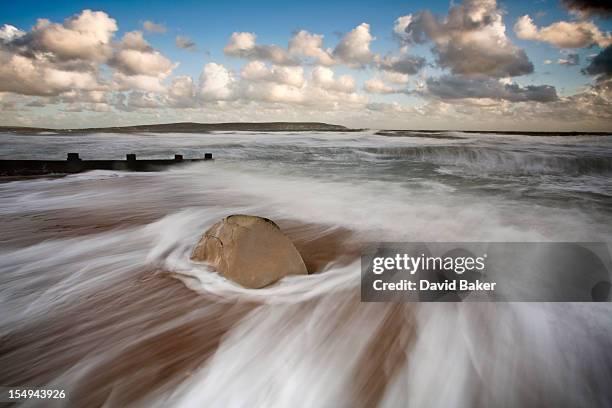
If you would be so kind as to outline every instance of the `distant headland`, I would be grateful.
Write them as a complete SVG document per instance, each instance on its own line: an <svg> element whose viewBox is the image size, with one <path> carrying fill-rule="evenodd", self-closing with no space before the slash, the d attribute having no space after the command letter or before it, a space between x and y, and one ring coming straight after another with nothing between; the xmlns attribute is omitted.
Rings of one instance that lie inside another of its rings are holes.
<svg viewBox="0 0 612 408"><path fill-rule="evenodd" d="M449 139L459 139L463 137L450 135L447 132L459 132L469 134L490 134L536 136L595 136L610 135L612 132L548 131L485 130L466 130L452 129L442 130L438 129L432 130L420 129L400 129L396 130L386 129L349 128L344 126L319 122L234 122L212 123L179 122L173 123L124 126L79 128L52 128L9 126L0 126L0 133L5 133L38 135L47 133L56 134L122 133L205 133L223 131L284 132L355 132L373 130L376 135L394 137L419 137Z"/></svg>
<svg viewBox="0 0 612 408"><path fill-rule="evenodd" d="M67 129L27 127L14 127L0 126L0 132L16 133L21 134L35 134L48 132L57 133L133 133L141 132L162 133L203 133L217 131L244 131L267 132L292 132L309 131L332 132L347 132L363 130L364 129L351 129L344 126L317 122L243 122L209 123L181 122L173 123L110 127L95 127L89 128Z"/></svg>

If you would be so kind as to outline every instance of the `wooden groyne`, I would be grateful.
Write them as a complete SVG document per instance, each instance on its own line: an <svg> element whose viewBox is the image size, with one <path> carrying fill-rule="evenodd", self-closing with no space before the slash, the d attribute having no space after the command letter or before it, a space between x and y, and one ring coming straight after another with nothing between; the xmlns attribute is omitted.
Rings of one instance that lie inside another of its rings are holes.
<svg viewBox="0 0 612 408"><path fill-rule="evenodd" d="M204 158L196 159L184 159L182 155L177 154L171 159L136 160L136 154L126 154L126 160L82 160L77 153L68 153L66 160L0 160L0 176L28 176L33 175L77 173L93 170L111 170L145 172L148 171L158 171L170 166L212 160L212 153L205 153Z"/></svg>

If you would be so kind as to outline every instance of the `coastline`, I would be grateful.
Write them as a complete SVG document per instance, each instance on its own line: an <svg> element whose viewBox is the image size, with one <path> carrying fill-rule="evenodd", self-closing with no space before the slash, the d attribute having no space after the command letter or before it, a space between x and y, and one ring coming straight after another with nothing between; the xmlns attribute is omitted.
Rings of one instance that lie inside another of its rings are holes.
<svg viewBox="0 0 612 408"><path fill-rule="evenodd" d="M451 129L390 129L350 128L345 126L320 122L232 122L210 123L181 122L177 123L150 124L106 127L76 128L51 128L8 126L0 126L0 135L3 133L23 135L34 135L43 136L47 134L54 136L64 134L69 135L99 133L116 133L120 134L141 133L157 133L161 134L176 133L200 133L205 134L213 132L355 132L372 131L375 135L400 137L405 136L417 137L421 134L429 134L428 137L453 138L457 137L442 134L452 132L459 132L469 134L490 134L536 136L604 136L612 134L612 131L538 131L500 130L473 130Z"/></svg>

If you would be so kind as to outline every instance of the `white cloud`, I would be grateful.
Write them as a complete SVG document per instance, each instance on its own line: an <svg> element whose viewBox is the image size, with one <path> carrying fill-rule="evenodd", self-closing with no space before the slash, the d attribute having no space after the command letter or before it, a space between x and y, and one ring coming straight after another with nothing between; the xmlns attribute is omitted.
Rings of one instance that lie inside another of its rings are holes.
<svg viewBox="0 0 612 408"><path fill-rule="evenodd" d="M128 94L128 106L133 109L148 108L152 109L162 107L158 97L155 93L135 91L133 91Z"/></svg>
<svg viewBox="0 0 612 408"><path fill-rule="evenodd" d="M399 17L395 20L395 23L393 29L393 33L401 39L407 39L407 34L406 30L409 25L411 24L412 20L412 15L407 15Z"/></svg>
<svg viewBox="0 0 612 408"><path fill-rule="evenodd" d="M133 31L125 33L122 39L119 44L118 43L119 48L136 50L148 52L152 51L151 47L146 41L140 31Z"/></svg>
<svg viewBox="0 0 612 408"><path fill-rule="evenodd" d="M255 42L257 37L254 33L246 32L233 32L228 43L223 50L226 55L240 58L258 60L263 60L270 61L279 65L298 65L298 62L291 58L285 50L276 45L259 45Z"/></svg>
<svg viewBox="0 0 612 408"><path fill-rule="evenodd" d="M323 35L312 34L305 30L301 30L294 35L290 40L288 50L291 55L309 57L313 59L315 63L320 65L329 66L336 63L332 55L332 51L329 49L323 49Z"/></svg>
<svg viewBox="0 0 612 408"><path fill-rule="evenodd" d="M200 79L200 93L203 98L207 100L227 100L233 98L233 87L235 80L232 73L227 68L220 64L214 63L207 63L204 67Z"/></svg>
<svg viewBox="0 0 612 408"><path fill-rule="evenodd" d="M260 62L252 62L243 67L241 74L242 81L236 84L241 98L246 101L259 101L275 103L293 104L307 106L329 107L341 102L351 104L364 102L364 97L356 93L356 84L354 78L348 75L342 75L337 77L331 68L319 66L313 68L307 80L301 67L267 67Z"/></svg>
<svg viewBox="0 0 612 408"><path fill-rule="evenodd" d="M534 24L532 19L529 15L524 15L518 19L514 26L514 30L518 37L525 40L530 40L546 42L560 48L579 48L588 47L595 44L603 48L612 44L612 36L608 32L602 33L596 25L589 21L581 21L571 22L563 21L557 22L545 27L539 28Z"/></svg>
<svg viewBox="0 0 612 408"><path fill-rule="evenodd" d="M261 101L273 103L283 103L298 104L303 103L305 96L303 90L293 86L271 82L243 83L241 90L243 99L247 101Z"/></svg>
<svg viewBox="0 0 612 408"><path fill-rule="evenodd" d="M414 15L406 28L405 40L411 43L423 43L431 39L435 45L432 51L437 56L437 63L440 67L449 69L453 74L468 75L483 75L493 77L517 76L533 72L533 66L524 51L513 44L506 35L506 28L503 22L503 12L497 8L496 0L466 0L461 4L452 6L447 17L443 18L436 17L429 11L423 11Z"/></svg>
<svg viewBox="0 0 612 408"><path fill-rule="evenodd" d="M17 54L13 54L0 50L0 91L11 92L28 95L56 95L62 92L68 91L74 88L92 90L100 87L96 74L90 71L74 71L64 70L46 62L33 59Z"/></svg>
<svg viewBox="0 0 612 408"><path fill-rule="evenodd" d="M173 70L178 64L172 62L158 51L153 49L144 39L140 31L126 33L117 45L113 56L108 64L116 70L113 76L114 86L121 90L136 89L151 92L164 92L165 88L162 81L170 75Z"/></svg>
<svg viewBox="0 0 612 408"><path fill-rule="evenodd" d="M54 58L63 60L72 59L78 59L103 62L109 58L112 50L110 44L112 37L118 28L115 20L109 17L106 13L99 11L84 10L79 14L68 18L61 24L53 23L46 19L39 19L30 34L31 36L29 45L35 51L51 53Z"/></svg>
<svg viewBox="0 0 612 408"><path fill-rule="evenodd" d="M298 87L304 86L304 72L303 68L299 66L293 67L276 66L268 67L261 61L251 61L244 66L241 71L241 77L244 79L254 81L268 81Z"/></svg>
<svg viewBox="0 0 612 408"><path fill-rule="evenodd" d="M163 93L166 89L162 82L162 78L155 76L138 74L134 75L127 75L121 72L115 72L112 77L113 81L113 88L118 91L137 90L141 90L151 92L158 92Z"/></svg>
<svg viewBox="0 0 612 408"><path fill-rule="evenodd" d="M0 90L30 95L53 96L63 96L58 100L69 100L71 91L84 95L88 92L95 91L135 89L163 92L164 88L161 81L168 76L176 65L152 48L144 39L140 31L127 32L119 42L114 42L113 37L118 28L115 20L102 11L83 10L82 12L66 19L62 24L54 23L46 19L40 19L30 32L26 33L11 26L4 26L0 31L2 38L0 45ZM102 77L104 64L108 64L112 69L111 74L112 84Z"/></svg>
<svg viewBox="0 0 612 408"><path fill-rule="evenodd" d="M170 74L170 73L177 66L159 52L152 49L149 45L143 38L141 32L127 32L124 36L112 60L111 65L124 74L129 75L140 75L159 76L164 77Z"/></svg>
<svg viewBox="0 0 612 408"><path fill-rule="evenodd" d="M72 90L61 94L57 99L63 102L74 103L94 103L98 104L103 103L107 103L109 100L109 92L105 91L98 90L90 91L76 90Z"/></svg>
<svg viewBox="0 0 612 408"><path fill-rule="evenodd" d="M352 67L362 67L372 62L375 56L373 52L370 49L371 42L375 39L370 32L370 25L366 23L362 23L344 35L340 42L335 48L333 52L333 56L345 64Z"/></svg>
<svg viewBox="0 0 612 408"><path fill-rule="evenodd" d="M172 84L168 87L167 98L168 104L173 107L180 108L192 107L195 105L197 96L196 89L193 79L189 76L178 76L172 79Z"/></svg>
<svg viewBox="0 0 612 408"><path fill-rule="evenodd" d="M343 93L350 93L355 91L356 87L355 81L353 77L349 75L342 75L335 79L335 72L329 68L320 66L314 68L312 72L312 80L316 86L322 89L332 91Z"/></svg>
<svg viewBox="0 0 612 408"><path fill-rule="evenodd" d="M128 50L121 50L115 57L115 65L122 77L134 77L133 81L123 79L125 83L130 83L140 89L146 89L153 90L148 84L143 87L136 85L140 82L149 84L156 83L155 89L162 89L160 82L170 73L174 66L170 61L157 52L151 53L144 53L137 50Z"/></svg>
<svg viewBox="0 0 612 408"><path fill-rule="evenodd" d="M388 85L383 81L379 78L375 77L364 82L364 90L369 93L382 94L391 94L396 92L395 89Z"/></svg>
<svg viewBox="0 0 612 408"><path fill-rule="evenodd" d="M7 43L16 39L24 36L26 33L14 26L8 24L4 24L0 29L0 41Z"/></svg>

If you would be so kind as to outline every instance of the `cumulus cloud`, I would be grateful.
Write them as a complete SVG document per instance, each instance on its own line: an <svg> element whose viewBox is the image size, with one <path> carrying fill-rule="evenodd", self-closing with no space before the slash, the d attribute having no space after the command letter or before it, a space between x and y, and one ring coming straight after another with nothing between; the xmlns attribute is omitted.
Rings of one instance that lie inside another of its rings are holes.
<svg viewBox="0 0 612 408"><path fill-rule="evenodd" d="M196 104L197 91L193 79L189 76L178 76L173 78L172 82L168 89L167 96L167 102L171 107L182 108L192 107Z"/></svg>
<svg viewBox="0 0 612 408"><path fill-rule="evenodd" d="M311 58L317 64L327 66L335 64L336 62L333 57L331 49L323 49L323 35L312 34L305 30L300 30L290 39L288 50L291 55Z"/></svg>
<svg viewBox="0 0 612 408"><path fill-rule="evenodd" d="M112 76L112 86L114 90L118 91L141 90L151 92L165 92L165 87L160 80L164 79L156 76L138 74L136 75L127 75L121 72L115 72Z"/></svg>
<svg viewBox="0 0 612 408"><path fill-rule="evenodd" d="M239 85L242 98L249 101L260 101L272 103L291 103L305 106L326 107L332 107L341 102L347 105L362 104L366 99L357 93L355 79L348 75L336 76L331 68L319 66L312 69L308 78L299 70L294 67L266 67L250 64L240 73L243 80Z"/></svg>
<svg viewBox="0 0 612 408"><path fill-rule="evenodd" d="M329 68L319 66L314 68L312 72L312 80L316 86L322 89L344 93L348 93L353 92L356 88L355 80L351 75L342 75L335 79L335 72Z"/></svg>
<svg viewBox="0 0 612 408"><path fill-rule="evenodd" d="M272 82L245 82L241 84L241 96L244 101L251 101L275 103L283 103L300 104L304 103L305 97L304 89L281 83Z"/></svg>
<svg viewBox="0 0 612 408"><path fill-rule="evenodd" d="M588 47L592 45L597 45L604 48L612 43L612 36L608 32L602 33L596 25L589 21L577 21L573 22L563 21L557 22L545 27L537 27L530 16L524 15L518 19L514 26L514 30L517 36L522 39L546 42L560 48L579 48Z"/></svg>
<svg viewBox="0 0 612 408"><path fill-rule="evenodd" d="M27 33L21 30L14 26L8 24L4 24L0 29L0 42L7 44L17 38L23 37Z"/></svg>
<svg viewBox="0 0 612 408"><path fill-rule="evenodd" d="M162 92L164 88L161 81L168 76L176 65L150 46L144 39L140 31L127 32L119 42L112 40L118 28L115 20L102 11L85 10L66 19L61 23L54 23L46 19L39 19L31 31L25 32L12 26L5 25L0 30L0 90L26 95L55 96L57 101L70 101L79 102L69 95L94 95L94 92L104 92L110 89L120 90L139 89L150 91ZM106 77L105 65L111 68L110 78Z"/></svg>
<svg viewBox="0 0 612 408"><path fill-rule="evenodd" d="M85 10L80 13L65 19L62 24L54 23L46 19L39 19L30 32L25 32L13 26L5 25L0 29L0 92L5 91L28 95L53 96L74 89L94 90L104 87L99 76L99 65L107 61L113 53L112 38L117 29L116 21L103 12Z"/></svg>
<svg viewBox="0 0 612 408"><path fill-rule="evenodd" d="M373 79L366 80L364 84L364 90L370 93L385 94L389 94L394 93L394 89L379 78L371 78Z"/></svg>
<svg viewBox="0 0 612 408"><path fill-rule="evenodd" d="M365 103L365 96L357 94L355 79L348 75L336 76L331 68L320 66L313 68L307 77L302 67L289 66L269 65L261 61L251 61L242 68L237 78L227 67L214 63L206 64L201 75L199 89L195 92L191 92L192 84L186 79L173 83L168 92L168 100L174 106L189 107L203 103L219 102L235 104L242 104L254 102L276 104L289 104L321 108L326 107L333 107L339 103L350 105Z"/></svg>
<svg viewBox="0 0 612 408"><path fill-rule="evenodd" d="M561 0L562 4L569 10L577 14L582 17L588 17L592 15L599 15L605 18L611 17L612 13L612 5L610 2L599 0Z"/></svg>
<svg viewBox="0 0 612 408"><path fill-rule="evenodd" d="M231 71L222 65L215 63L207 63L204 67L200 79L200 95L206 100L227 100L233 98L234 90L235 79Z"/></svg>
<svg viewBox="0 0 612 408"><path fill-rule="evenodd" d="M160 107L161 105L157 94L153 93L149 93L140 91L133 91L128 94L128 106L133 109L150 108L154 109Z"/></svg>
<svg viewBox="0 0 612 408"><path fill-rule="evenodd" d="M511 42L505 34L506 28L503 22L502 11L498 9L495 0L465 0L462 4L451 7L448 14L445 18L436 17L429 11L423 11L413 15L405 29L406 33L405 40L411 43L424 43L430 40L436 45L432 50L436 57L436 62L440 67L450 69L453 74L470 75L485 75L497 78L527 74L533 72L533 65L529 60L524 50L520 49Z"/></svg>
<svg viewBox="0 0 612 408"><path fill-rule="evenodd" d="M313 118L359 118L376 113L384 124L386 118L405 119L417 115L428 119L455 117L459 121L474 117L502 118L533 118L544 117L566 121L594 118L609 121L612 114L611 52L609 47L589 61L583 73L597 77L597 81L578 95L558 97L554 87L547 85L518 85L510 78L533 71L533 67L522 50L510 42L506 35L501 13L494 0L469 0L450 8L448 16L437 17L426 11L397 18L392 28L394 37L403 45L399 53L380 56L371 51L373 38L368 23L361 24L342 36L335 48L325 48L323 36L300 29L291 36L287 48L258 44L254 33L233 33L224 51L226 55L247 59L241 69L235 72L217 62L204 65L200 77L171 76L177 65L149 44L141 31L127 32L118 40L116 22L104 12L85 10L57 24L41 18L29 32L7 24L0 28L0 119L17 118L7 110L24 108L32 110L55 103L62 112L142 111L139 115L160 115L155 110L165 109L173 115L212 112L213 118L235 120L237 114L267 120L271 118L303 120L306 111ZM425 58L408 54L410 44L431 42L438 66L451 72L438 78L424 79ZM367 94L391 95L400 93L424 97L424 104L407 106L399 103L369 103ZM344 64L351 68L373 68L374 76L360 84L350 75L339 75L330 67ZM555 63L574 66L580 62L578 54L565 52ZM196 48L187 37L175 37L176 45L184 49ZM599 36L591 29L591 37L600 46L608 34ZM535 28L536 35L543 36L547 27ZM143 31L158 32L143 22Z"/></svg>
<svg viewBox="0 0 612 408"><path fill-rule="evenodd" d="M575 129L578 124L591 124L599 123L599 129L606 131L609 129L609 124L612 119L612 84L608 81L603 81L591 86L587 87L582 91L573 95L561 97L556 101L544 104L522 104L508 107L507 112L511 112L513 116L526 122L539 123L545 120L553 121L553 124L557 126L564 123L570 125L570 129Z"/></svg>
<svg viewBox="0 0 612 408"><path fill-rule="evenodd" d="M125 33L118 45L118 49L129 49L136 50L144 52L152 52L153 50L152 48L144 38L141 31L133 31Z"/></svg>
<svg viewBox="0 0 612 408"><path fill-rule="evenodd" d="M372 62L375 56L374 54L370 49L370 45L374 38L370 32L370 25L366 23L362 23L344 35L339 43L333 51L334 57L345 64L352 67L362 67Z"/></svg>
<svg viewBox="0 0 612 408"><path fill-rule="evenodd" d="M126 75L145 75L156 76L158 75L167 76L172 70L174 66L170 60L162 55L158 51L148 52L144 52L139 50L129 49L120 50L114 58L112 63L115 68Z"/></svg>
<svg viewBox="0 0 612 408"><path fill-rule="evenodd" d="M152 92L162 92L165 88L162 81L170 75L172 71L178 64L173 63L159 52L151 47L144 39L141 31L127 32L116 46L115 52L108 64L116 70L113 76L115 85L119 90L135 89Z"/></svg>
<svg viewBox="0 0 612 408"><path fill-rule="evenodd" d="M417 74L426 64L425 58L417 56L413 56L406 54L401 54L397 56L388 55L378 61L377 65L379 69L409 75Z"/></svg>
<svg viewBox="0 0 612 408"><path fill-rule="evenodd" d="M378 94L390 94L409 93L407 89L394 87L388 84L382 79L378 77L374 77L364 82L364 89L367 93Z"/></svg>
<svg viewBox="0 0 612 408"><path fill-rule="evenodd" d="M513 102L525 102L529 101L546 103L556 101L558 98L555 87L548 85L541 85L537 86L531 85L522 87L515 83L508 83L507 81L488 78L472 78L448 75L437 78L428 78L426 82L428 94L444 100L465 99L484 99L503 100Z"/></svg>
<svg viewBox="0 0 612 408"><path fill-rule="evenodd" d="M334 72L330 69L326 67L316 67L312 70L310 80L305 88L305 103L313 105L327 106L332 105L343 104L349 106L356 104L360 105L366 102L367 98L356 92L356 83L353 77L349 75L340 75L336 77Z"/></svg>
<svg viewBox="0 0 612 408"><path fill-rule="evenodd" d="M166 77L174 69L175 65L158 51L154 50L150 46L143 38L141 32L129 32L124 35L122 40L119 44L119 48L115 54L110 64L123 74L128 75L145 75Z"/></svg>
<svg viewBox="0 0 612 408"><path fill-rule="evenodd" d="M166 27L162 24L159 24L149 20L145 20L142 25L144 30L151 33L155 33L162 34L166 32L167 31Z"/></svg>
<svg viewBox="0 0 612 408"><path fill-rule="evenodd" d="M100 104L108 104L110 97L110 93L106 91L100 90L89 91L83 90L74 90L74 89L67 92L62 93L61 95L55 98L55 100L65 103L77 103ZM43 102L42 106L46 105Z"/></svg>
<svg viewBox="0 0 612 408"><path fill-rule="evenodd" d="M240 58L256 60L263 60L270 61L278 65L300 65L297 61L291 58L284 49L276 45L260 45L255 42L257 37L254 33L246 32L233 32L228 43L223 50L226 55Z"/></svg>
<svg viewBox="0 0 612 408"><path fill-rule="evenodd" d="M393 34L400 39L405 41L410 39L407 33L407 27L411 24L412 20L412 15L404 15L406 16L401 16L396 19L394 25L393 30Z"/></svg>
<svg viewBox="0 0 612 408"><path fill-rule="evenodd" d="M257 35L249 32L236 32L232 34L228 43L224 49L224 53L229 56L252 60L267 61L277 65L294 66L306 62L310 62L316 65L327 66L342 64L355 68L362 68L374 61L375 55L370 49L370 44L374 39L370 33L370 24L362 23L344 35L334 49L324 49L323 44L324 35L313 34L305 30L300 30L293 35L289 42L287 50L277 45L262 45L256 43Z"/></svg>
<svg viewBox="0 0 612 408"><path fill-rule="evenodd" d="M241 78L252 81L263 81L274 82L297 87L301 87L305 83L304 74L304 69L300 66L291 67L283 66L275 66L269 67L260 61L251 61L242 68L241 73Z"/></svg>
<svg viewBox="0 0 612 408"><path fill-rule="evenodd" d="M197 47L196 43L189 38L184 36L183 36L178 35L175 39L175 43L177 47L185 50L194 52L197 51Z"/></svg>
<svg viewBox="0 0 612 408"><path fill-rule="evenodd" d="M314 34L304 30L297 31L290 39L287 50L276 45L262 45L256 43L257 35L249 32L236 32L232 34L228 43L223 50L226 55L245 59L271 62L276 65L294 66L304 64L309 64L329 67L334 65L343 64L353 68L363 68L374 62L379 57L369 49L374 38L370 32L370 26L366 23L362 23L344 35L335 48L324 48L323 41L325 36L318 34Z"/></svg>
<svg viewBox="0 0 612 408"><path fill-rule="evenodd" d="M60 69L52 64L34 59L0 50L0 91L29 95L52 96L75 88L93 90L100 87L96 73L88 71L72 71Z"/></svg>
<svg viewBox="0 0 612 408"><path fill-rule="evenodd" d="M131 112L144 109L156 109L162 107L163 102L160 99L158 93L146 92L136 90L133 91L116 95L113 105L116 109L127 112Z"/></svg>
<svg viewBox="0 0 612 408"><path fill-rule="evenodd" d="M349 75L337 75L330 69L324 66L339 63L330 49L323 50L323 36L301 31L294 35L287 51L274 45L258 45L254 33L234 33L224 52L228 54L251 60L243 67L238 76L221 64L211 63L205 65L197 83L189 76L170 77L177 65L151 46L140 31L127 32L118 40L113 39L117 29L115 21L104 13L86 10L65 20L61 25L42 19L32 31L26 32L5 24L0 30L0 92L38 96L36 100L28 99L26 103L48 104L63 103L65 112L104 111L112 108L128 112L140 109L177 108L194 108L225 103L235 104L256 102L298 104L319 109L323 106L334 109L339 104L363 104L366 97L358 94L355 79ZM75 46L75 50L58 41L57 32L73 31L68 36ZM303 67L297 64L300 58L311 58L315 65L307 77ZM350 32L343 43L357 46ZM179 40L177 45L192 49L187 42ZM353 54L350 58L358 58L358 54ZM83 37L76 41L77 34Z"/></svg>
<svg viewBox="0 0 612 408"><path fill-rule="evenodd" d="M43 53L49 53L49 58L57 61L64 60L82 60L103 62L108 59L112 51L111 40L118 28L115 20L109 17L105 12L85 10L80 13L64 20L63 24L53 23L46 19L38 19L36 24L30 32L13 40L11 44L20 52Z"/></svg>

